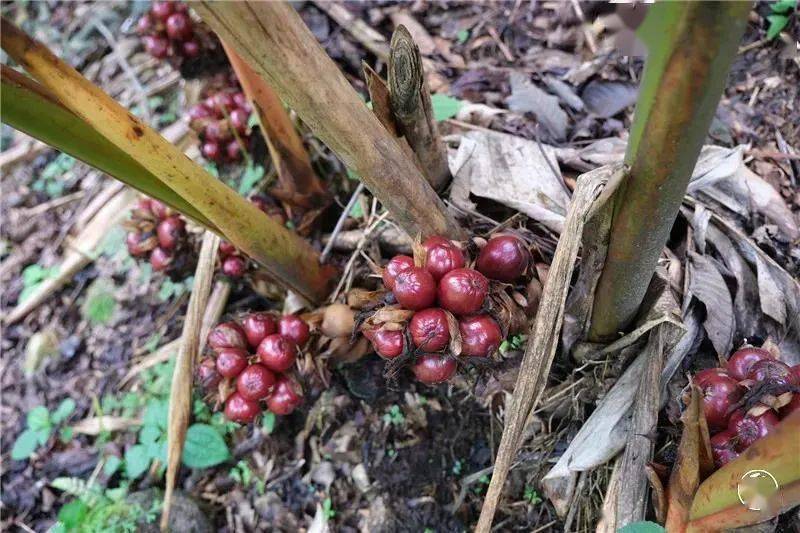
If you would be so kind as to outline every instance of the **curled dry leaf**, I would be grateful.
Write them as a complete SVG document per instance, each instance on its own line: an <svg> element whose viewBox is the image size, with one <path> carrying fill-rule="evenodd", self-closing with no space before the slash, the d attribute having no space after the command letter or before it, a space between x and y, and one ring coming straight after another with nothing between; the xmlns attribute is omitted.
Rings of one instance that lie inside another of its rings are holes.
<svg viewBox="0 0 800 533"><path fill-rule="evenodd" d="M526 329L527 321L527 317L524 310L505 290L502 286L496 284L492 284L489 297L490 303L490 312L501 327L504 337L522 332Z"/></svg>
<svg viewBox="0 0 800 533"><path fill-rule="evenodd" d="M399 305L393 305L380 308L370 317L365 321L370 325L375 326L379 326L386 323L399 323L403 324L410 320L414 313L414 311L400 308Z"/></svg>
<svg viewBox="0 0 800 533"><path fill-rule="evenodd" d="M652 500L657 522L662 524L666 519L667 501L664 487L660 477L651 464L645 466L646 477L652 489Z"/></svg>
<svg viewBox="0 0 800 533"><path fill-rule="evenodd" d="M537 262L535 265L537 276L543 286L546 284L550 266L545 263Z"/></svg>
<svg viewBox="0 0 800 533"><path fill-rule="evenodd" d="M369 305L381 300L387 291L383 290L370 291L359 288L352 288L347 294L347 305L353 309L362 309Z"/></svg>
<svg viewBox="0 0 800 533"><path fill-rule="evenodd" d="M445 310L448 325L449 335L449 341L448 348L452 355L457 357L462 353L462 339L458 321L454 315L450 311Z"/></svg>
<svg viewBox="0 0 800 533"><path fill-rule="evenodd" d="M427 254L425 249L422 245L421 236L418 234L415 238L412 244L412 248L414 263L416 267L422 268L426 268L427 258Z"/></svg>
<svg viewBox="0 0 800 533"><path fill-rule="evenodd" d="M528 304L525 311L528 317L534 317L538 309L543 289L542 283L536 278L532 278L528 284L526 290L526 297Z"/></svg>

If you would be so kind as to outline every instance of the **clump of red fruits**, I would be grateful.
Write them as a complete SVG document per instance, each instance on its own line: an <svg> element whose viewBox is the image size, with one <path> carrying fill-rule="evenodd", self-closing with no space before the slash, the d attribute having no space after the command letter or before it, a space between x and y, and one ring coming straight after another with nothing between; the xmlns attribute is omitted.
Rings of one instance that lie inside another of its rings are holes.
<svg viewBox="0 0 800 533"><path fill-rule="evenodd" d="M245 275L248 270L249 263L247 258L241 254L235 246L227 241L222 241L219 246L218 253L222 273L231 278L239 278ZM272 197L264 195L255 195L249 199L253 203L262 211L280 223L285 224L286 220L285 215L282 209L275 201Z"/></svg>
<svg viewBox="0 0 800 533"><path fill-rule="evenodd" d="M228 87L207 93L203 99L189 110L191 127L198 133L202 141L201 152L205 159L218 163L234 163L241 160L244 152L248 150L251 142L251 134L248 124L251 111L251 107L244 93L237 89Z"/></svg>
<svg viewBox="0 0 800 533"><path fill-rule="evenodd" d="M204 39L199 34L197 26L190 16L187 4L181 2L165 1L157 1L152 4L151 9L140 18L137 24L137 32L142 36L145 48L148 53L157 59L170 58L178 62L184 59L192 59L198 57L203 50Z"/></svg>
<svg viewBox="0 0 800 533"><path fill-rule="evenodd" d="M178 214L160 202L149 198L141 198L132 211L130 220L126 221L125 226L129 231L126 238L127 249L132 257L148 257L153 270L162 272L175 270L181 262L175 260L187 254L182 253L188 244L185 220Z"/></svg>
<svg viewBox="0 0 800 533"><path fill-rule="evenodd" d="M712 452L716 466L720 467L736 458L757 440L771 433L783 418L800 408L800 364L792 367L779 360L768 350L751 346L744 346L735 352L728 360L724 368L709 368L696 373L693 380L702 392L703 411L710 431Z"/></svg>
<svg viewBox="0 0 800 533"><path fill-rule="evenodd" d="M505 336L493 311L490 295L492 283L513 284L525 274L531 261L531 255L523 241L514 235L499 235L484 244L473 267L469 263L466 253L458 244L439 236L430 237L415 247L414 257L399 255L390 259L381 272L382 283L391 293L386 305L377 310L359 327L378 355L388 360L408 362L416 379L427 384L443 383L454 375L460 362L490 359L497 351Z"/></svg>
<svg viewBox="0 0 800 533"><path fill-rule="evenodd" d="M224 401L224 414L229 420L240 423L251 423L265 408L277 415L288 415L302 403L303 395L301 386L290 374L299 352L310 338L310 329L308 324L295 314L276 317L272 312L249 313L239 319L218 324L208 333L207 344L215 356L203 359L198 366L197 376L200 384L208 390L217 388Z"/></svg>

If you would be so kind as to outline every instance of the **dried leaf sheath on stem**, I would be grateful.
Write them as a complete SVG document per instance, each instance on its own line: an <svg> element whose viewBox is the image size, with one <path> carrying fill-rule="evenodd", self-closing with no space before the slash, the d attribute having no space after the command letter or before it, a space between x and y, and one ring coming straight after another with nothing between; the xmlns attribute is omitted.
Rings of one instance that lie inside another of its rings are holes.
<svg viewBox="0 0 800 533"><path fill-rule="evenodd" d="M325 205L330 198L323 183L317 177L311 165L310 159L302 141L280 99L271 87L248 66L231 47L222 42L222 44L243 89L254 108L281 185L279 195L291 203L309 209Z"/></svg>
<svg viewBox="0 0 800 533"><path fill-rule="evenodd" d="M262 265L275 281L313 301L320 301L327 295L334 268L319 265L317 252L303 239L269 217L222 182L214 178L150 128L42 45L3 18L1 39L3 49L32 75L63 104L118 148L133 158L143 167L209 219L219 230L220 234Z"/></svg>
<svg viewBox="0 0 800 533"><path fill-rule="evenodd" d="M328 56L291 6L283 2L196 2L193 7L224 41L236 51L279 95L296 112L318 137L338 155L347 166L359 174L367 187L390 212L394 220L410 235L421 234L425 236L439 234L454 238L462 237L463 232L424 177L361 100L334 63Z"/></svg>
<svg viewBox="0 0 800 533"><path fill-rule="evenodd" d="M435 190L442 190L451 178L447 156L447 149L439 134L437 123L434 118L429 88L425 80L420 52L411 35L403 25L399 25L392 36L388 75L391 107L400 132L405 138L419 159L424 173Z"/></svg>

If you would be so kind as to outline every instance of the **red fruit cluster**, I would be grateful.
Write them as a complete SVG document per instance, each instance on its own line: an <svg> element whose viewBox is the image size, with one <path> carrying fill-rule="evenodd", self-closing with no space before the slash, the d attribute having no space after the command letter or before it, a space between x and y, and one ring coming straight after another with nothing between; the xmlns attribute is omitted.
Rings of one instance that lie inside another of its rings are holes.
<svg viewBox="0 0 800 533"><path fill-rule="evenodd" d="M248 124L251 108L244 94L237 89L225 88L206 95L204 99L189 110L191 128L198 132L202 142L201 147L201 153L206 159L218 163L231 163L240 161L244 150L248 150L250 145L250 133L248 129Z"/></svg>
<svg viewBox="0 0 800 533"><path fill-rule="evenodd" d="M218 253L223 274L233 278L237 278L241 277L246 273L248 266L247 260L229 241L221 241ZM283 225L286 221L283 211L271 197L263 195L256 195L249 199L254 204L261 210Z"/></svg>
<svg viewBox="0 0 800 533"><path fill-rule="evenodd" d="M771 433L781 420L790 413L800 408L800 365L791 367L773 357L772 353L760 348L747 346L738 350L728 359L725 368L711 368L700 371L694 377L694 383L701 389L704 413L712 436L711 443L715 464L719 467L736 458L758 439ZM769 402L761 403L757 397L762 391L771 398ZM743 399L749 398L755 405L745 412Z"/></svg>
<svg viewBox="0 0 800 533"><path fill-rule="evenodd" d="M184 245L186 240L185 221L176 213L157 200L142 198L132 211L130 220L125 226L130 230L126 238L127 249L132 257L143 257L149 255L150 262L154 271L168 271L173 265L178 249Z"/></svg>
<svg viewBox="0 0 800 533"><path fill-rule="evenodd" d="M530 254L522 241L513 236L503 235L491 239L482 249L476 262L476 269L467 267L467 259L460 247L443 237L435 236L424 240L420 254L424 256L424 267L417 265L412 257L401 255L395 256L386 265L382 274L383 283L392 293L400 307L414 312L405 330L394 325L363 330L379 356L390 359L413 352L412 371L419 381L430 384L447 381L455 373L457 365L450 344L456 328L451 331L451 323L455 322L460 338L461 356L486 358L492 356L500 346L503 336L499 325L486 311L486 301L489 294L489 279L512 283L525 273L530 261Z"/></svg>
<svg viewBox="0 0 800 533"><path fill-rule="evenodd" d="M174 58L180 60L184 58L194 58L200 55L202 48L200 42L197 38L194 24L188 12L188 5L182 2L158 1L152 4L151 9L140 18L137 24L137 32L143 36L144 45L147 52L157 59Z"/></svg>
<svg viewBox="0 0 800 533"><path fill-rule="evenodd" d="M294 366L299 349L308 341L310 334L308 324L295 315L286 315L278 318L269 313L251 313L238 320L218 324L209 332L207 344L215 354L215 358L205 358L198 367L198 380L204 387L212 389L226 379L235 386L235 390L226 396L223 413L233 422L250 423L262 412L262 401L266 403L266 408L278 415L289 415L302 401L302 388L287 372Z"/></svg>

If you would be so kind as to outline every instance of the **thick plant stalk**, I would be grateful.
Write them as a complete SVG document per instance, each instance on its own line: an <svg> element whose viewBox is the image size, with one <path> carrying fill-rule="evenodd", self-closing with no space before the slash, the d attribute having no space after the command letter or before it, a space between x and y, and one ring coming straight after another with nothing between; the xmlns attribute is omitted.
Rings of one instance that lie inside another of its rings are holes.
<svg viewBox="0 0 800 533"><path fill-rule="evenodd" d="M321 207L329 202L330 196L312 168L310 159L302 141L280 99L271 87L246 64L231 47L222 42L223 46L240 83L255 111L282 188L281 192L291 203L308 209Z"/></svg>
<svg viewBox="0 0 800 533"><path fill-rule="evenodd" d="M392 37L388 76L391 106L400 131L418 157L428 181L434 189L441 191L451 179L447 156L447 149L439 133L432 107L430 92L425 78L419 49L405 26L399 24Z"/></svg>
<svg viewBox="0 0 800 533"><path fill-rule="evenodd" d="M725 83L727 73L746 25L751 4L747 2L658 2L651 7L638 33L650 46L625 159L629 174L615 200L615 212L606 262L595 293L590 338L596 341L610 340L627 327L635 317L654 271L657 260L667 240Z"/></svg>
<svg viewBox="0 0 800 533"><path fill-rule="evenodd" d="M291 6L284 2L195 2L193 7L224 41L265 80L311 129L314 133L342 159L346 166L358 173L367 187L390 212L394 220L409 234L426 236L437 234L459 239L463 232L423 175L403 153L399 146L367 108Z"/></svg>
<svg viewBox="0 0 800 533"><path fill-rule="evenodd" d="M329 266L320 265L318 253L302 238L269 217L222 182L214 178L167 141L42 45L3 18L1 39L3 49L32 75L64 105L118 148L127 154L207 217L223 236L263 266L277 282L312 301L320 301L327 295L330 281L335 269Z"/></svg>
<svg viewBox="0 0 800 533"><path fill-rule="evenodd" d="M173 375L170 394L167 435L167 462L166 481L161 522L162 532L167 528L175 483L191 414L193 377L197 354L200 348L202 325L204 313L211 289L218 246L220 242L219 236L205 231L195 273L195 280L188 306Z"/></svg>

